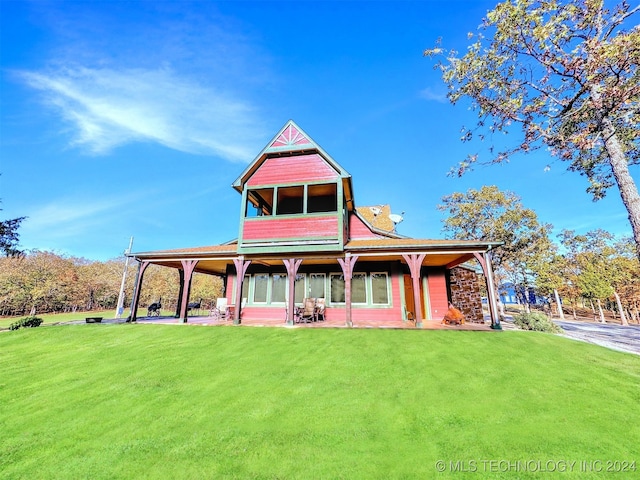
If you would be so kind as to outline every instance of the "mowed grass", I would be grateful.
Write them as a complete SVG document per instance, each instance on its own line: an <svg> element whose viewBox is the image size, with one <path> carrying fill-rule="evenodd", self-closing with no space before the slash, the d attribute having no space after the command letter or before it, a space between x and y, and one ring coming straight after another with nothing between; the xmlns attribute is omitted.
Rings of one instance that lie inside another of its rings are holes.
<svg viewBox="0 0 640 480"><path fill-rule="evenodd" d="M69 312L65 313L52 313L36 314L35 316L43 320L43 325L80 320L83 320L87 317L92 317L115 318L115 309L110 310L92 311ZM0 317L0 329L7 328L12 324L30 315L21 315L23 316L4 317ZM122 316L124 319L128 315L129 309L126 309Z"/></svg>
<svg viewBox="0 0 640 480"><path fill-rule="evenodd" d="M138 325L124 324L51 326L0 333L0 478L182 479L195 478L317 479L470 477L541 478L541 472L524 472L500 463L502 471L491 471L490 461L529 462L578 462L567 478L603 478L602 471L580 472L580 462L640 461L640 357L545 334L530 332L478 332L360 329L307 329ZM459 470L475 463L477 472L450 472L457 461ZM439 473L435 462L445 460L445 472Z"/></svg>

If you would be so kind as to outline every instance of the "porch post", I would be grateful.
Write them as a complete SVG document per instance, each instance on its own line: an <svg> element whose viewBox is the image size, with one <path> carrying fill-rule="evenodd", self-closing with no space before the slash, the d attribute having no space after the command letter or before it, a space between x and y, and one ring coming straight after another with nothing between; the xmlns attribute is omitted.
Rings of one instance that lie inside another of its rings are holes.
<svg viewBox="0 0 640 480"><path fill-rule="evenodd" d="M182 300L184 292L184 270L181 268L178 269L179 277L179 290L178 297L176 303L175 318L179 318L180 316Z"/></svg>
<svg viewBox="0 0 640 480"><path fill-rule="evenodd" d="M139 303L142 282L144 273L150 262L146 261L139 263L138 267L138 271L136 276L136 280L133 293L131 306L130 315L127 322L135 322L137 319L137 310Z"/></svg>
<svg viewBox="0 0 640 480"><path fill-rule="evenodd" d="M251 260L244 260L244 256L240 256L240 257L233 259L234 264L236 269L236 293L235 308L233 324L237 325L241 323L240 316L241 318L242 290L242 285L244 280L244 276L248 267L251 263Z"/></svg>
<svg viewBox="0 0 640 480"><path fill-rule="evenodd" d="M191 284L193 273L198 262L198 260L180 260L183 268L183 280L181 289L182 293L182 299L181 297L179 318L181 318L183 323L187 323L188 319L188 306Z"/></svg>
<svg viewBox="0 0 640 480"><path fill-rule="evenodd" d="M346 326L351 327L353 326L352 317L351 292L351 283L353 272L353 268L359 257L356 255L352 256L351 254L347 253L344 259L339 258L337 259L342 269L345 282L345 296L346 318Z"/></svg>
<svg viewBox="0 0 640 480"><path fill-rule="evenodd" d="M485 276L487 287L488 299L491 321L491 328L500 330L502 329L498 312L496 298L496 290L493 275L490 252L485 252L481 255L478 253L474 253L474 257L478 260L483 270Z"/></svg>
<svg viewBox="0 0 640 480"><path fill-rule="evenodd" d="M295 291L295 278L300 265L302 262L301 258L297 259L293 258L291 259L284 259L282 260L287 270L289 293L287 301L287 325L294 325Z"/></svg>
<svg viewBox="0 0 640 480"><path fill-rule="evenodd" d="M422 299L420 293L420 284L421 266L426 254L422 253L423 254L401 254L409 266L412 283L414 302L414 313L416 321L416 327L423 328Z"/></svg>

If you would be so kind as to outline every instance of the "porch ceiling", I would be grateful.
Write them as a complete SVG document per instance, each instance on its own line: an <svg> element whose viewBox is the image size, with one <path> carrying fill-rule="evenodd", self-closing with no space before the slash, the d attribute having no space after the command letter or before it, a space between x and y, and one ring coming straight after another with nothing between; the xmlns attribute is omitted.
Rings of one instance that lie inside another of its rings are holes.
<svg viewBox="0 0 640 480"><path fill-rule="evenodd" d="M406 264L403 254L425 254L422 265L430 267L452 267L473 258L474 253L484 253L501 244L496 242L485 242L446 240L389 239L351 241L345 247L345 253L358 256L360 261L399 261ZM131 254L135 259L173 268L182 268L181 260L197 260L196 272L220 275L226 274L228 264L233 266L233 260L239 257L235 243L221 245L139 253ZM282 259L295 258L302 258L304 263L327 265L337 264L337 258L344 258L344 252L282 253L247 255L243 257L258 265L282 267Z"/></svg>

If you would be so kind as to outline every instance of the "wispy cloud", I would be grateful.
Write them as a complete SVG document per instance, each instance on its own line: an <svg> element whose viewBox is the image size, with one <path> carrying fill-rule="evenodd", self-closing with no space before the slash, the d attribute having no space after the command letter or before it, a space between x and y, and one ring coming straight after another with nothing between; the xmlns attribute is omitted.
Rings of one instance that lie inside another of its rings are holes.
<svg viewBox="0 0 640 480"><path fill-rule="evenodd" d="M427 87L418 93L421 98L428 101L435 101L441 103L447 103L448 101L445 90L439 89L435 89L431 87Z"/></svg>
<svg viewBox="0 0 640 480"><path fill-rule="evenodd" d="M62 199L43 205L36 206L26 213L27 217L23 224L22 229L26 236L45 236L51 238L62 238L80 235L93 229L97 226L103 225L106 219L121 214L124 208L130 207L136 199L140 198L139 193L130 196L104 197L94 201L88 201L84 198L70 198Z"/></svg>
<svg viewBox="0 0 640 480"><path fill-rule="evenodd" d="M94 154L104 154L116 147L130 142L141 141L155 142L170 148L187 153L215 155L231 161L249 161L257 149L251 140L262 137L255 110L249 103L235 97L231 94L205 87L181 77L168 68L153 70L145 69L67 68L54 71L19 73L28 85L43 92L48 104L58 112L64 120L75 127L71 144L84 147Z"/></svg>

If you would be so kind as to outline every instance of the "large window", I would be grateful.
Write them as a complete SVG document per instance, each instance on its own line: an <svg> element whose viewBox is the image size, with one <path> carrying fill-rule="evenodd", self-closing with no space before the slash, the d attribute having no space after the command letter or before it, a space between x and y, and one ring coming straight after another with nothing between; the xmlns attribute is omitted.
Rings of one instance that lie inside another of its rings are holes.
<svg viewBox="0 0 640 480"><path fill-rule="evenodd" d="M389 305L389 299L388 280L387 273L374 273L370 274L362 273L356 273L352 275L351 288L351 304ZM345 282L343 274L331 274L330 286L331 290L330 295L331 303L345 303Z"/></svg>
<svg viewBox="0 0 640 480"><path fill-rule="evenodd" d="M371 279L372 301L373 304L389 304L388 286L387 273L371 273Z"/></svg>
<svg viewBox="0 0 640 480"><path fill-rule="evenodd" d="M333 183L308 185L305 189L304 185L252 189L248 190L245 217L253 217L269 215L294 215L306 213L338 212L337 184Z"/></svg>
<svg viewBox="0 0 640 480"><path fill-rule="evenodd" d="M331 303L345 303L345 282L343 274L331 274L330 280L331 296Z"/></svg>
<svg viewBox="0 0 640 480"><path fill-rule="evenodd" d="M316 298L325 298L325 274L319 274L313 273L309 275L309 297Z"/></svg>
<svg viewBox="0 0 640 480"><path fill-rule="evenodd" d="M249 190L247 197L248 198L245 215L247 217L253 217L267 215L271 215L273 211L273 206L274 188L265 188L263 189Z"/></svg>
<svg viewBox="0 0 640 480"><path fill-rule="evenodd" d="M258 274L254 276L254 290L253 303L267 303L267 295L269 276L268 274Z"/></svg>
<svg viewBox="0 0 640 480"><path fill-rule="evenodd" d="M337 212L337 184L333 183L331 184L309 185L308 188L307 211L309 213L332 212Z"/></svg>
<svg viewBox="0 0 640 480"><path fill-rule="evenodd" d="M366 280L366 274L356 274L358 273L352 275L351 290L351 300L352 304L362 304L367 303Z"/></svg>
<svg viewBox="0 0 640 480"><path fill-rule="evenodd" d="M284 187L278 188L278 194L277 192L278 201L276 211L276 215L299 214L303 213L304 201L304 188L300 185L295 187Z"/></svg>
<svg viewBox="0 0 640 480"><path fill-rule="evenodd" d="M343 273L330 273L328 283L326 273L298 273L295 278L295 293L294 302L300 306L306 297L317 298L327 298L331 304L345 304L345 282ZM282 304L286 302L288 297L288 278L286 273L260 273L245 277L242 290L242 297L249 299L251 303L264 304ZM353 274L351 282L351 304L358 305L385 306L391 303L388 273L382 272L368 273L360 272Z"/></svg>
<svg viewBox="0 0 640 480"><path fill-rule="evenodd" d="M287 280L287 274L273 274L271 278L272 278L271 298L271 302L285 302L286 298Z"/></svg>

